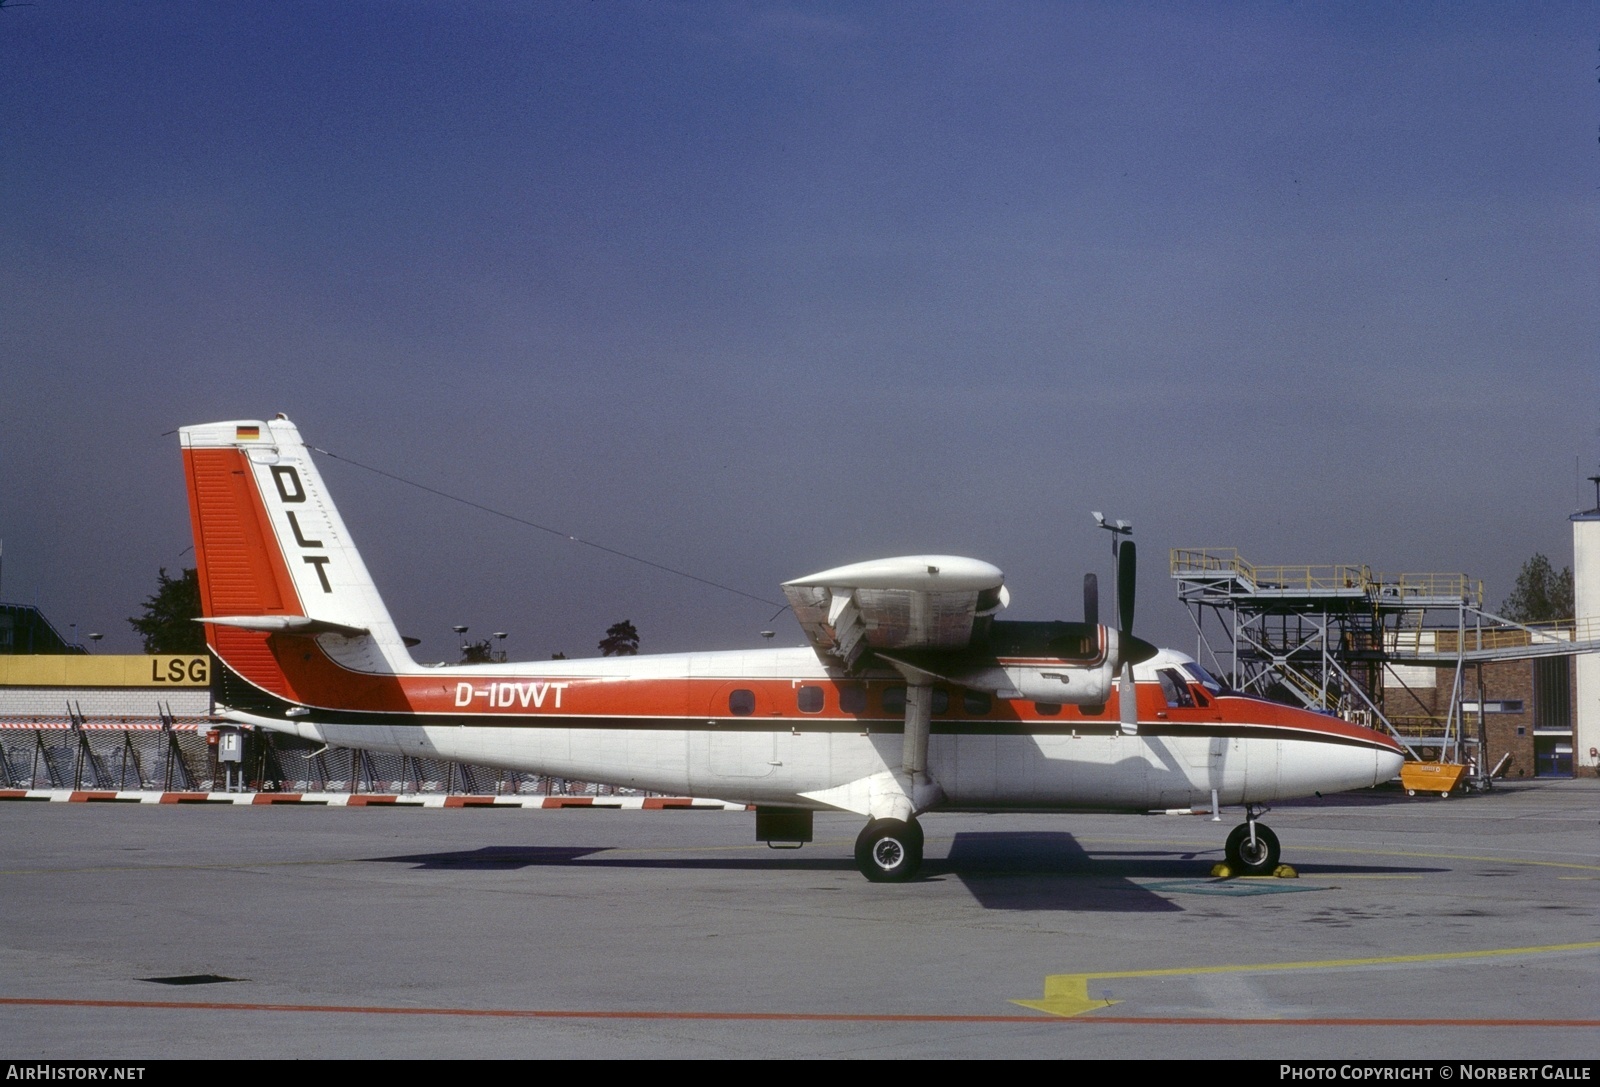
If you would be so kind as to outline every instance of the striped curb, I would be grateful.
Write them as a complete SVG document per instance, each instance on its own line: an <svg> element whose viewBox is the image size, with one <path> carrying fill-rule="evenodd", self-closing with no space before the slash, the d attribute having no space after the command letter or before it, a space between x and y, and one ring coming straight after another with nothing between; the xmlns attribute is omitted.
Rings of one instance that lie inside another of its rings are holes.
<svg viewBox="0 0 1600 1087"><path fill-rule="evenodd" d="M559 810L571 808L590 808L620 810L707 810L746 811L749 806L710 798L598 796L527 796L347 793L313 792L291 793L166 792L130 790L0 789L0 801L105 802L164 804L296 805L336 807L411 807L434 808L510 807L528 810Z"/></svg>

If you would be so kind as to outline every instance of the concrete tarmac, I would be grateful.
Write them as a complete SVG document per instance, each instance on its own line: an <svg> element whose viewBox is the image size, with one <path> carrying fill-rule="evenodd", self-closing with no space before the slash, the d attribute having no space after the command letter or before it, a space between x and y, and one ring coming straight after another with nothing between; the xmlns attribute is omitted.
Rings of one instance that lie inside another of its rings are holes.
<svg viewBox="0 0 1600 1087"><path fill-rule="evenodd" d="M1300 878L1215 881L1207 875L1239 813L1218 824L1197 816L927 815L924 875L907 885L869 884L852 865L856 816L819 814L816 842L796 852L753 844L753 815L740 812L199 806L20 802L0 803L0 1058L477 1057L936 1057L1592 1058L1600 1047L1600 781L1513 782L1483 796L1440 800L1384 789L1282 806L1266 816ZM207 975L235 979L186 985L153 980Z"/></svg>

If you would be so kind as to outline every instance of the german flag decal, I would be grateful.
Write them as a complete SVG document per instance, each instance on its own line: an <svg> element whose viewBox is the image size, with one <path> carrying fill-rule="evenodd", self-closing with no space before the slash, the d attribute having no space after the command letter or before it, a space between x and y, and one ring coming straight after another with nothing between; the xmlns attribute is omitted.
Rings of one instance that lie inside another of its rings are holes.
<svg viewBox="0 0 1600 1087"><path fill-rule="evenodd" d="M260 430L259 426L252 425L250 426L240 426L236 427L236 440L258 440L260 437Z"/></svg>

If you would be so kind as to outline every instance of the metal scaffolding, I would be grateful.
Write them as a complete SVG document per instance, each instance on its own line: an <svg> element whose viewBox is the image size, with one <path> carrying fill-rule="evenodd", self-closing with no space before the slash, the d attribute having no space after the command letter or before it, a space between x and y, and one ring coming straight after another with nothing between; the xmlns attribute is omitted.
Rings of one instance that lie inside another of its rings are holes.
<svg viewBox="0 0 1600 1087"><path fill-rule="evenodd" d="M1600 621L1591 619L1529 626L1483 611L1483 584L1459 573L1382 574L1365 565L1255 565L1244 560L1234 548L1173 549L1169 570L1197 632L1197 658L1222 673L1241 692L1285 700L1388 731L1416 757L1425 749L1449 761L1463 761L1463 746L1482 743L1483 703L1479 696L1476 736L1468 736L1462 710L1469 664L1570 654L1600 649ZM1454 669L1447 713L1405 715L1385 710L1386 689L1405 690L1405 666ZM1487 779L1487 768L1479 767L1479 782Z"/></svg>

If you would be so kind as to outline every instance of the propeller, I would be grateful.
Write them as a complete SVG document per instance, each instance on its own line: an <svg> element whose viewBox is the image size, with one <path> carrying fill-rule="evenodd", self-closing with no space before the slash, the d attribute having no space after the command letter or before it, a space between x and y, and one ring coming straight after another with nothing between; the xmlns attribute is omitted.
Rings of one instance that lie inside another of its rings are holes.
<svg viewBox="0 0 1600 1087"><path fill-rule="evenodd" d="M1118 642L1121 670L1118 690L1121 730L1131 736L1137 732L1137 711L1133 672L1132 652L1134 648L1132 631L1136 578L1136 550L1132 539L1120 542L1116 556L1118 626Z"/></svg>
<svg viewBox="0 0 1600 1087"><path fill-rule="evenodd" d="M1119 628L1119 634L1130 635L1133 623L1136 580L1136 552L1134 543L1131 539L1122 541L1117 553L1117 599Z"/></svg>
<svg viewBox="0 0 1600 1087"><path fill-rule="evenodd" d="M1099 625L1099 594L1097 577L1093 572L1084 574L1083 585L1083 609L1084 623L1094 627Z"/></svg>
<svg viewBox="0 0 1600 1087"><path fill-rule="evenodd" d="M1124 520L1107 521L1103 513L1093 511L1092 515L1098 526L1112 533L1116 571L1117 651L1120 673L1118 687L1120 722L1123 733L1130 735L1137 733L1137 712L1132 666L1156 655L1158 648L1132 635L1137 574L1136 548L1130 537L1134 526ZM1098 591L1094 591L1094 602L1091 611L1090 594L1091 573L1085 580L1085 614L1098 616Z"/></svg>

